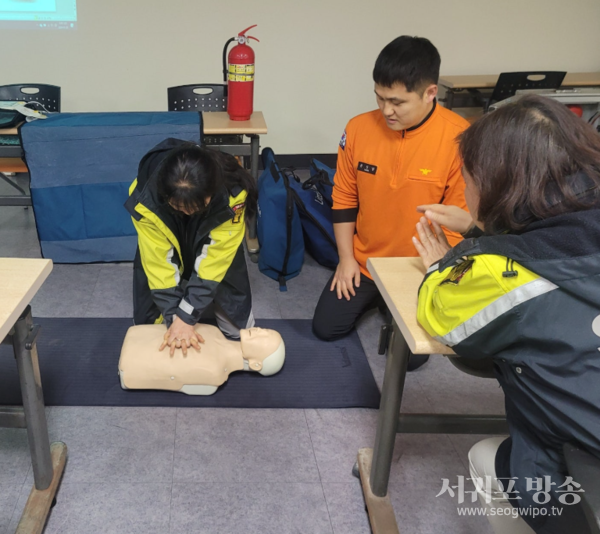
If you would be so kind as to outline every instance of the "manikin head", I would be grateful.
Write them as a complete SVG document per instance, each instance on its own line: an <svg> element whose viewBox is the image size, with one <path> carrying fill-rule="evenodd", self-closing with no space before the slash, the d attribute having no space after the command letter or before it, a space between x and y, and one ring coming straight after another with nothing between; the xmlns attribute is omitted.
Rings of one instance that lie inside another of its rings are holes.
<svg viewBox="0 0 600 534"><path fill-rule="evenodd" d="M441 60L438 51L430 41L424 38L405 36L400 36L388 44L381 52L377 58L373 72L373 78L375 82L375 91L377 103L386 121L387 126L394 131L399 131L418 126L427 116L433 108L433 103L438 91L437 85Z"/></svg>

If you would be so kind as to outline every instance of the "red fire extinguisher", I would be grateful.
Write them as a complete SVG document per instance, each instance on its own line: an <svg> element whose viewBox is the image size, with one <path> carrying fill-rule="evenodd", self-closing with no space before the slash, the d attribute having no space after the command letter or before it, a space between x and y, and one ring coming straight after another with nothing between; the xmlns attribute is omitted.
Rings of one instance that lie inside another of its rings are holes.
<svg viewBox="0 0 600 534"><path fill-rule="evenodd" d="M253 25L239 33L237 37L229 39L225 45L223 52L223 66L224 80L227 84L227 110L231 120L240 121L249 120L253 110L253 97L255 66L255 57L254 52L248 44L249 39L259 40L254 37L244 35L248 31L258 25ZM232 48L228 56L228 69L226 61L227 48L232 41L238 41L237 45Z"/></svg>

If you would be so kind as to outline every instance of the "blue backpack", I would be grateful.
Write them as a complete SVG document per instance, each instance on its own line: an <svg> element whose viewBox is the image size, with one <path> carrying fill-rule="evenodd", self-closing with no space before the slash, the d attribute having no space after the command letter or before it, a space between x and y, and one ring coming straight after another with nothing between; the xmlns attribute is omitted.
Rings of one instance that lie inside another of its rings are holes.
<svg viewBox="0 0 600 534"><path fill-rule="evenodd" d="M332 214L332 196L333 186L332 179L334 171L317 160L312 160L311 165L315 172L309 179L302 183L297 179L289 181L295 192L295 199L303 229L305 248L319 264L334 270L339 262L339 258L333 229Z"/></svg>
<svg viewBox="0 0 600 534"><path fill-rule="evenodd" d="M262 158L264 170L258 181L258 203L257 234L260 246L260 251L258 265L261 272L267 276L279 282L280 291L287 291L286 281L296 276L300 273L304 257L304 243L301 223L294 199L294 191L291 185L295 180L279 169L272 149L266 147L262 152Z"/></svg>

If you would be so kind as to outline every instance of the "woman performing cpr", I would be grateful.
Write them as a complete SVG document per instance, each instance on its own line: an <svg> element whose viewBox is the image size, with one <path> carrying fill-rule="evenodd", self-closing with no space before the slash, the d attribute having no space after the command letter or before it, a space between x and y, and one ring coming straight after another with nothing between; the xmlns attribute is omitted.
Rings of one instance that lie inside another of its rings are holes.
<svg viewBox="0 0 600 534"><path fill-rule="evenodd" d="M138 248L134 262L134 324L151 324L165 322L168 327L161 350L169 345L171 356L178 347L186 354L189 347L199 348L203 338L193 330L203 312L213 303L217 323L221 331L230 338L239 339L239 330L254 326L250 286L242 243L245 232L245 218L253 216L256 210L257 191L251 177L232 156L175 139L167 139L148 152L140 162L137 179L133 182L126 205L138 234Z"/></svg>
<svg viewBox="0 0 600 534"><path fill-rule="evenodd" d="M419 292L418 319L427 332L465 358L492 357L496 376L504 392L510 438L489 438L476 444L469 453L471 477L480 481L477 491L496 534L553 533L588 533L577 482L568 477L562 445L573 444L600 459L600 193L600 138L595 130L561 104L543 96L524 97L485 116L460 135L460 151L464 161L465 198L475 224L483 231L482 237L467 239L451 250L436 219L452 230L466 231L469 227L467 214L430 206L421 207L432 223L422 217L414 243L428 271Z"/></svg>

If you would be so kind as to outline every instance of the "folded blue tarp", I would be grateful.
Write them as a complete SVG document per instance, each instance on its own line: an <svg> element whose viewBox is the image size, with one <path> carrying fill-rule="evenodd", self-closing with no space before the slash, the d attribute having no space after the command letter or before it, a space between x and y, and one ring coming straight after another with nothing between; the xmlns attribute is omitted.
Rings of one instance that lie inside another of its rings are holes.
<svg viewBox="0 0 600 534"><path fill-rule="evenodd" d="M141 112L137 113L59 113L24 125L20 132L25 157L30 173L32 202L43 256L59 263L74 263L132 261L136 250L137 238L130 216L123 205L128 196L128 189L137 174L139 161L147 151L168 137L200 142L202 127L201 113L193 112Z"/></svg>

